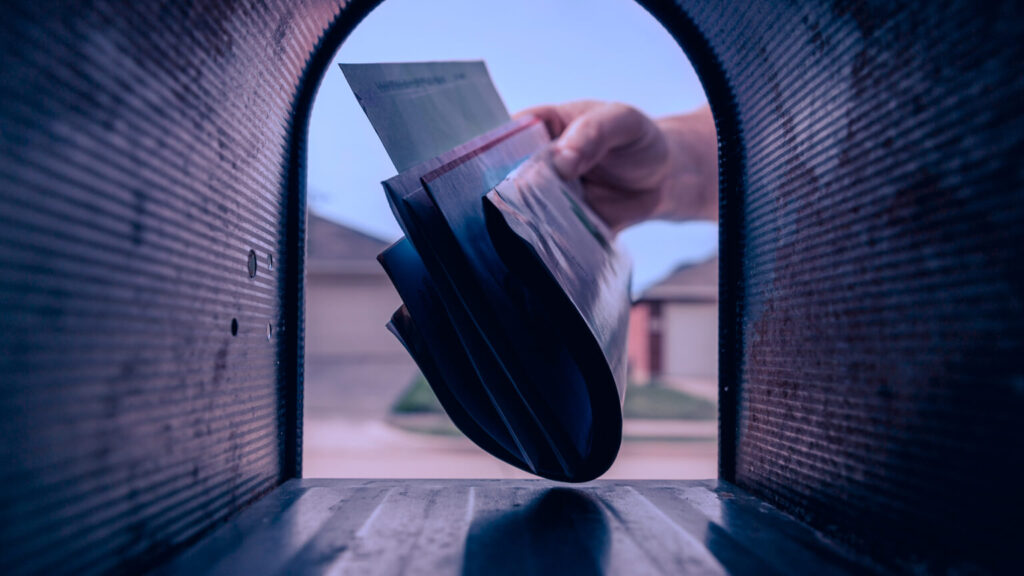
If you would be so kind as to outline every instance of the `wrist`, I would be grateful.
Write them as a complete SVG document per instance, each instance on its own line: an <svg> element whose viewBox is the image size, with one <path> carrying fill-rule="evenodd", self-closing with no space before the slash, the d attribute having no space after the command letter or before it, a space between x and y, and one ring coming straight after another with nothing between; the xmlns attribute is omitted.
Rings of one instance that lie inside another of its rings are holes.
<svg viewBox="0 0 1024 576"><path fill-rule="evenodd" d="M655 121L664 134L669 146L668 169L660 191L660 200L651 217L655 219L680 221L687 220L718 220L717 137L709 108L705 107L689 114L667 117Z"/></svg>

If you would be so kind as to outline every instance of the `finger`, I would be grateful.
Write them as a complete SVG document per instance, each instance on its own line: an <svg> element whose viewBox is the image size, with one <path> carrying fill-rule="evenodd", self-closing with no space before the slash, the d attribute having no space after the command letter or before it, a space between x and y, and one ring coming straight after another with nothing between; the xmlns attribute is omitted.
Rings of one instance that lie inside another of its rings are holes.
<svg viewBox="0 0 1024 576"><path fill-rule="evenodd" d="M614 149L641 141L650 136L649 132L657 129L645 115L632 107L615 103L608 103L590 108L578 117L572 120L556 143L552 161L562 177L566 179L576 178L586 173L597 165Z"/></svg>
<svg viewBox="0 0 1024 576"><path fill-rule="evenodd" d="M513 117L517 119L533 115L544 122L551 138L556 139L562 135L566 128L572 121L593 108L605 105L603 102L591 100L578 100L555 105L543 105L529 108L516 113Z"/></svg>
<svg viewBox="0 0 1024 576"><path fill-rule="evenodd" d="M558 138L565 129L567 122L561 114L558 106L552 105L545 105L529 108L521 111L515 114L513 118L518 119L530 116L534 116L544 122L550 137L554 139Z"/></svg>

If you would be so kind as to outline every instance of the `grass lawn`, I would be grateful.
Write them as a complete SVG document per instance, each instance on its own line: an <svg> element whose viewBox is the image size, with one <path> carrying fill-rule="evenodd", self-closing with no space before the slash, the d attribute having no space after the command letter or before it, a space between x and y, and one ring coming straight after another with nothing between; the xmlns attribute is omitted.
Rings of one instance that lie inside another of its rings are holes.
<svg viewBox="0 0 1024 576"><path fill-rule="evenodd" d="M656 385L630 385L627 390L624 414L625 418L656 419L710 420L717 418L717 406L714 402L670 388ZM397 414L439 413L444 411L423 376L419 374L400 396L392 407L392 411Z"/></svg>
<svg viewBox="0 0 1024 576"><path fill-rule="evenodd" d="M624 409L624 418L651 419L713 420L718 416L717 406L715 402L674 389L655 384L651 384L642 386L631 384L627 387Z"/></svg>
<svg viewBox="0 0 1024 576"><path fill-rule="evenodd" d="M422 374L417 374L405 391L401 394L392 407L392 412L398 414L442 413L443 409L425 378Z"/></svg>

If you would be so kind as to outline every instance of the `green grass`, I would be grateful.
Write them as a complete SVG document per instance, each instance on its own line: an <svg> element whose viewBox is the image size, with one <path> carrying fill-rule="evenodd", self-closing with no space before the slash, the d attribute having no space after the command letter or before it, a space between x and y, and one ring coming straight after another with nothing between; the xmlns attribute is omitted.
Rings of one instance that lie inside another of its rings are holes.
<svg viewBox="0 0 1024 576"><path fill-rule="evenodd" d="M399 397L392 407L392 412L398 414L440 413L444 410L423 375L417 374L408 387Z"/></svg>
<svg viewBox="0 0 1024 576"><path fill-rule="evenodd" d="M460 430L456 427L446 415L440 414L433 414L428 420L420 420L413 417L400 418L395 418L390 421L390 424L406 431L421 434L446 437L459 437L464 436Z"/></svg>
<svg viewBox="0 0 1024 576"><path fill-rule="evenodd" d="M624 418L653 419L712 420L717 418L717 405L712 401L674 389L652 384L644 386L632 385L627 387L624 409Z"/></svg>
<svg viewBox="0 0 1024 576"><path fill-rule="evenodd" d="M627 390L624 414L626 418L702 420L712 420L717 418L717 407L714 402L667 387L652 384L644 386L630 385ZM442 413L443 409L423 375L417 375L406 390L399 396L392 408L393 413L400 414Z"/></svg>

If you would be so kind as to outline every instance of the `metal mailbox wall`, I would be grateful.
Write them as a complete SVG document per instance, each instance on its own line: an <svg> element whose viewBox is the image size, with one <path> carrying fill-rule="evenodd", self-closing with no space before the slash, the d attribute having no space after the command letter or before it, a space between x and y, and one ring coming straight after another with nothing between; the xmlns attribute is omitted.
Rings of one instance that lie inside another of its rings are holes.
<svg viewBox="0 0 1024 576"><path fill-rule="evenodd" d="M38 2L5 2L0 27L0 424L3 440L0 504L0 564L30 573L133 571L154 566L299 470L304 199L301 182L305 111L313 89L310 73L318 43L340 10L336 3L284 0L265 2Z"/></svg>
<svg viewBox="0 0 1024 576"><path fill-rule="evenodd" d="M334 1L57 2L16 0L5 4L0 26L0 468L0 564L38 571L99 572L154 566L300 469L305 124L318 80L336 48L374 3ZM1012 420L1022 409L1024 340L1024 203L1022 198L1024 17L1017 2L693 2L644 2L686 49L705 84L719 128L722 194L721 474L884 563L936 568L990 561L1001 543L991 524L1020 509L1022 433Z"/></svg>
<svg viewBox="0 0 1024 576"><path fill-rule="evenodd" d="M723 334L723 416L722 475L838 538L894 566L937 570L1000 562L1009 551L1014 516L1023 510L1024 437L1018 420L1024 411L1024 168L1024 45L1024 16L1020 2L801 2L762 4L693 16L707 32L732 87L744 161L740 194L723 197L724 228L722 323L735 332Z"/></svg>

